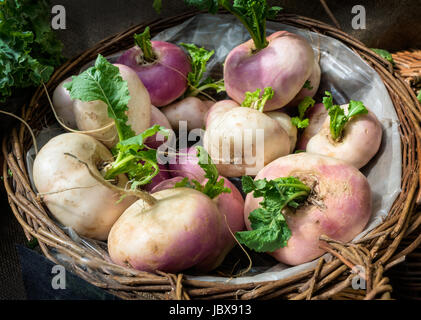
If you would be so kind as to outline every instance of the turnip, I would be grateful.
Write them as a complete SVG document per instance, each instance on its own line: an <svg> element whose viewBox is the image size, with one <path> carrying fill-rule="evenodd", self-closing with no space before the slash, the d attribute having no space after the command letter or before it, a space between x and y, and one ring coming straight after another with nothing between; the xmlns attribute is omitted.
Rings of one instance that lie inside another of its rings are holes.
<svg viewBox="0 0 421 320"><path fill-rule="evenodd" d="M220 236L220 232L223 221L215 203L206 195L198 191L188 188L171 188L151 194L158 200L152 207L140 199L125 211L113 226L108 237L108 252L113 262L120 265L127 266L140 270L151 272L158 270L166 272L178 272L194 266L202 261L213 251Z"/></svg>
<svg viewBox="0 0 421 320"><path fill-rule="evenodd" d="M187 75L192 70L187 56L181 48L171 43L160 41L150 41L149 27L147 27L143 33L134 35L136 46L128 50L120 56L117 63L126 65L134 70L148 91L153 105L159 107L164 106L172 102L182 95L187 88Z"/></svg>
<svg viewBox="0 0 421 320"><path fill-rule="evenodd" d="M74 156L88 164L90 169L99 176L103 165L113 161L113 157L111 153L106 147L90 136L76 133L66 133L51 139L40 151L34 160L33 175L35 185L53 216L62 224L72 228L81 235L105 241L112 226L117 219L137 198L127 197L119 202L121 195L112 189L112 184L108 187L100 183L91 175L83 164L74 159ZM115 185L124 189L128 181L124 175L119 175L115 181Z"/></svg>
<svg viewBox="0 0 421 320"><path fill-rule="evenodd" d="M182 182L185 177L179 176L174 176L176 177L169 178L160 182L152 188L151 193L155 193L164 190L174 188L176 184Z"/></svg>
<svg viewBox="0 0 421 320"><path fill-rule="evenodd" d="M251 40L237 46L228 55L224 64L224 78L226 91L229 97L239 103L244 100L246 92L252 92L260 88L271 87L275 92L274 98L266 104L265 111L275 110L284 106L288 103L298 94L312 74L314 63L314 52L309 43L301 36L284 31L276 32L266 37L266 19L275 17L281 7L269 7L266 0L250 1L211 1L191 0L187 2L201 9L206 9L213 13L217 13L219 6L236 16L246 28L250 34Z"/></svg>
<svg viewBox="0 0 421 320"><path fill-rule="evenodd" d="M202 129L205 125L205 116L208 110L208 107L203 101L196 97L188 97L180 101L174 103L161 109L169 121L171 125L174 129L178 129L180 121L187 121L187 130L191 131L190 130L198 128Z"/></svg>
<svg viewBox="0 0 421 320"><path fill-rule="evenodd" d="M236 243L233 235L236 232L244 230L245 226L244 221L244 200L238 189L227 179L221 176L218 180L224 179L224 186L232 191L229 193L223 193L213 199L214 202L217 206L218 210L222 215L223 220L219 237L215 243L214 248L206 258L195 266L195 269L204 272L212 270L219 266L223 261L226 256ZM182 185L185 178L179 176L163 181L155 186L152 192L156 192L167 189L173 188L178 184ZM206 185L207 180L202 169L202 178L197 180L203 185Z"/></svg>
<svg viewBox="0 0 421 320"><path fill-rule="evenodd" d="M224 69L224 77L226 90L229 97L238 102L243 100L247 91L253 91L257 88L272 87L275 92L273 99L266 104L265 111L268 111L280 108L284 106L293 99L302 88L311 74L314 62L314 54L312 48L305 39L298 35L283 31L279 31L268 37L264 48L257 49L254 41L250 40L245 43L238 46L231 51L225 60Z"/></svg>
<svg viewBox="0 0 421 320"><path fill-rule="evenodd" d="M382 127L376 116L371 112L366 109L362 102L350 100L349 104L340 106L333 104L333 100L330 93L326 92L326 97L322 100L328 112L328 115L323 124L319 132L309 140L306 149L307 152L320 154L343 160L354 166L358 169L366 165L379 149L382 137Z"/></svg>
<svg viewBox="0 0 421 320"><path fill-rule="evenodd" d="M210 100L205 100L207 99L201 101L207 106L208 110L217 102Z"/></svg>
<svg viewBox="0 0 421 320"><path fill-rule="evenodd" d="M314 61L314 52L309 43L301 36L284 31L276 32L266 37L266 19L275 17L281 7L269 7L266 0L250 1L210 1L192 0L187 2L201 9L206 9L215 14L220 7L235 15L246 28L250 34L251 40L237 46L227 56L224 65L224 78L226 91L229 97L239 103L245 99L246 92L252 92L260 88L271 87L275 92L274 98L265 105L265 112L283 107L294 98L303 87L313 71Z"/></svg>
<svg viewBox="0 0 421 320"><path fill-rule="evenodd" d="M218 169L221 175L228 177L238 177L246 174L250 175L254 175L267 164L277 158L288 154L290 150L290 141L287 133L281 126L279 122L271 118L262 112L266 102L273 95L273 91L269 88L265 88L264 93L260 96L261 90L259 89L252 93L249 92L242 106L232 107L231 101L227 107L223 106L224 103L220 103L218 108L226 108L226 111L213 115L209 113L204 139L204 145ZM217 111L215 104L214 109Z"/></svg>
<svg viewBox="0 0 421 320"><path fill-rule="evenodd" d="M113 119L110 116L105 102L100 100L82 101L78 98L74 104L74 111L78 129L85 131L109 147L113 147L120 139L118 131L113 123ZM150 126L151 112L151 104L148 92L133 70L126 66L117 64L121 77L127 82L129 95L128 108L126 113L128 118L127 122L132 128L135 134L139 134Z"/></svg>
<svg viewBox="0 0 421 320"><path fill-rule="evenodd" d="M308 111L307 116L309 120L308 126L304 129L299 138L297 144L297 150L306 150L307 144L311 137L317 134L320 130L328 114L326 109L322 103L317 103Z"/></svg>
<svg viewBox="0 0 421 320"><path fill-rule="evenodd" d="M208 271L213 269L220 265L225 257L235 244L235 240L233 234L244 229L244 220L243 215L244 205L244 201L240 192L229 180L223 177L218 177L218 172L209 173L209 166L206 164L212 160L206 158L207 154L203 156L204 150L198 147L199 153L199 158L194 147L180 151L177 160L177 164L170 164L171 172L174 177L159 184L152 191L154 192L174 187L175 186L179 187L188 186L197 188L199 184L203 186L198 189L212 196L207 190L207 184L214 185L223 181L223 187L230 191L229 193L225 192L215 196L213 200L217 205L219 212L224 216L224 222L222 228L222 232L218 244L216 244L213 253L195 267L199 271ZM215 168L211 165L210 168Z"/></svg>
<svg viewBox="0 0 421 320"><path fill-rule="evenodd" d="M116 263L123 265L128 265L139 270L177 272L194 266L202 270L210 270L218 266L232 246L233 237L228 243L228 223L232 224L234 228L240 228L242 223L242 205L237 209L238 198L226 204L221 198L221 193L232 192L225 187L225 180L219 178L215 167L211 162L209 155L202 148L198 147L198 162L204 171L204 178L209 179L202 184L198 181L185 178L180 181L178 178L171 179L171 183L166 185L169 189L161 190L152 194L158 201L152 205L145 204L142 200L137 202L127 209L113 227L109 235L108 246L110 257ZM233 215L232 210L236 212L232 217L224 215L228 205L232 205L229 214ZM243 201L237 190L240 201ZM178 180L175 185L170 184Z"/></svg>
<svg viewBox="0 0 421 320"><path fill-rule="evenodd" d="M73 101L70 97L69 92L64 88L63 84L71 81L71 76L61 82L54 91L52 99L54 109L58 117L64 124L72 129L76 129L77 127L74 111Z"/></svg>
<svg viewBox="0 0 421 320"><path fill-rule="evenodd" d="M254 181L248 177L243 178L243 190L248 193L245 203L245 222L249 231L236 233L238 241L259 252L267 252L279 261L291 265L297 265L313 260L325 252L319 248L319 236L324 235L336 240L346 242L351 240L363 230L371 215L371 191L367 179L359 170L343 161L324 156L306 153L299 153L282 157L272 162L259 172Z"/></svg>

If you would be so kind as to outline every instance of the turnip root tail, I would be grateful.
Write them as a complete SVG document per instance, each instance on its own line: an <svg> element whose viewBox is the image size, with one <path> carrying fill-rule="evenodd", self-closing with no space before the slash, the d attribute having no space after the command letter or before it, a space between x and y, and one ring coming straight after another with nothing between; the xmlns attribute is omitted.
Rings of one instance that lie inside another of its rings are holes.
<svg viewBox="0 0 421 320"><path fill-rule="evenodd" d="M51 108L54 115L59 124L65 129L70 132L74 133L89 134L87 135L92 134L104 131L114 126L114 122L111 122L107 125L103 127L97 129L89 130L77 130L69 127L61 120L56 111L53 104L50 96L46 87L44 83L42 81L42 84ZM117 132L112 138L108 139L101 139L101 142L110 142L114 141L114 140L117 135Z"/></svg>
<svg viewBox="0 0 421 320"><path fill-rule="evenodd" d="M36 139L33 131L29 124L22 118L12 113L7 112L0 109L0 113L10 116L17 119L23 123L28 129L31 135L33 142L35 153L37 156L38 152L38 148Z"/></svg>
<svg viewBox="0 0 421 320"><path fill-rule="evenodd" d="M231 278L241 277L249 271L251 270L253 263L251 258L247 251L246 251L242 245L235 236L231 229L227 220L227 218L225 214L224 216L225 222L228 229L230 233L243 252L245 253L249 261L249 263L248 267L244 270L235 275L231 275Z"/></svg>
<svg viewBox="0 0 421 320"><path fill-rule="evenodd" d="M77 157L76 156L69 153L63 153L66 155L71 157L75 159L86 167L90 175L97 181L101 184L108 188L109 188L115 191L123 196L134 196L144 201L151 206L157 203L157 199L155 198L147 192L146 192L142 190L128 190L120 188L106 181L105 181L103 177L98 175L91 170L88 164Z"/></svg>

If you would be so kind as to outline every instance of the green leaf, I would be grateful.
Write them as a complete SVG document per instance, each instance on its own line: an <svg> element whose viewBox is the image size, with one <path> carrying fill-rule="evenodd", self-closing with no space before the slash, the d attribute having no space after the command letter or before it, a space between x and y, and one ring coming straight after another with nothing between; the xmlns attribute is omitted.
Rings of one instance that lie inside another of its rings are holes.
<svg viewBox="0 0 421 320"><path fill-rule="evenodd" d="M264 179L258 180L254 180L250 177L244 176L242 180L243 191L247 193L253 192L254 198L263 197L259 205L260 207L252 211L249 216L252 230L248 231L237 232L236 237L239 242L258 252L271 252L281 247L285 247L291 235L291 231L282 212L286 206L296 209L307 199L311 189L295 177L288 177L269 180Z"/></svg>
<svg viewBox="0 0 421 320"><path fill-rule="evenodd" d="M168 137L170 133L170 130L162 126L158 125L154 125L143 132L142 133L127 139L119 142L119 146L131 146L129 145L138 146L144 146L144 141L148 138L153 136L158 133L162 134L166 137Z"/></svg>
<svg viewBox="0 0 421 320"><path fill-rule="evenodd" d="M148 148L144 145L144 141L148 138L158 133L168 136L170 132L167 128L158 125L154 125L138 135L119 142L113 151L117 155L116 159L107 170L104 177L106 180L110 180L121 174L127 174L132 183L132 189L135 189L139 186L149 183L159 172L159 168L157 164L157 150Z"/></svg>
<svg viewBox="0 0 421 320"><path fill-rule="evenodd" d="M150 30L149 26L147 26L142 34L135 34L134 37L135 44L142 50L143 58L146 62L153 62L156 58L152 48L151 38L150 34Z"/></svg>
<svg viewBox="0 0 421 320"><path fill-rule="evenodd" d="M186 5L194 6L201 10L207 10L211 13L216 13L220 6L235 16L247 29L254 43L256 51L263 49L268 45L266 38L266 19L274 19L278 13L282 8L277 6L269 7L266 0L236 0L232 1L228 0L185 0Z"/></svg>
<svg viewBox="0 0 421 320"><path fill-rule="evenodd" d="M371 48L373 49L370 49L379 55L384 59L388 61L393 64L394 64L394 61L392 56L391 53L386 50L382 49Z"/></svg>
<svg viewBox="0 0 421 320"><path fill-rule="evenodd" d="M301 129L306 128L309 124L309 120L308 118L304 118L306 113L307 109L314 106L315 102L312 98L307 96L299 103L298 108L299 116L291 118L291 123L299 129Z"/></svg>
<svg viewBox="0 0 421 320"><path fill-rule="evenodd" d="M64 87L69 91L71 99L77 99L88 102L98 100L102 101L107 105L108 111L108 116L114 120L120 141L127 139L134 136L134 132L127 123L128 118L126 114L130 97L127 84L122 78L117 67L108 62L102 55L98 55L94 66L89 68L77 76L73 76L71 82L64 84Z"/></svg>
<svg viewBox="0 0 421 320"><path fill-rule="evenodd" d="M305 88L309 90L312 90L313 88L311 84L310 80L306 80L305 85L304 83L303 88Z"/></svg>
<svg viewBox="0 0 421 320"><path fill-rule="evenodd" d="M249 176L243 176L242 179L242 188L245 193L249 193L253 191L255 189L255 185L253 179Z"/></svg>
<svg viewBox="0 0 421 320"><path fill-rule="evenodd" d="M325 97L323 97L322 102L327 110L330 110L334 106L333 102L333 98L331 93L329 91L325 91Z"/></svg>
<svg viewBox="0 0 421 320"><path fill-rule="evenodd" d="M195 6L197 9L202 10L207 10L211 13L213 14L217 13L219 6L219 2L221 1L215 0L185 0L185 3L189 6Z"/></svg>
<svg viewBox="0 0 421 320"><path fill-rule="evenodd" d="M192 182L188 179L190 178L185 177L184 179L179 182L177 182L174 186L174 188L178 188L183 187L188 188L195 189L195 185L191 183Z"/></svg>
<svg viewBox="0 0 421 320"><path fill-rule="evenodd" d="M299 129L303 129L307 127L308 127L309 123L309 119L307 118L302 120L298 117L292 117L291 120L292 124Z"/></svg>
<svg viewBox="0 0 421 320"><path fill-rule="evenodd" d="M175 187L187 187L195 189L207 195L209 198L213 199L223 193L229 193L232 191L230 189L225 187L224 183L225 183L224 179L219 179L219 174L216 167L213 163L210 156L202 146L196 146L198 162L199 166L203 169L205 173L204 177L209 179L203 187L197 180L190 180L187 178L185 178L180 182L175 185Z"/></svg>
<svg viewBox="0 0 421 320"><path fill-rule="evenodd" d="M238 241L253 250L257 252L271 252L275 251L281 247L287 246L288 241L291 236L291 232L285 221L283 224L279 224L276 228L269 226L265 226L255 229L249 231L245 231L237 232L235 235Z"/></svg>
<svg viewBox="0 0 421 320"><path fill-rule="evenodd" d="M47 83L56 66L60 65L63 61L62 50L63 45L58 39L50 26L50 7L47 1L43 0L38 1L26 0L2 0L0 3L0 102L4 102L9 97L13 94L13 89L39 86L42 82Z"/></svg>
<svg viewBox="0 0 421 320"><path fill-rule="evenodd" d="M418 101L420 101L421 104L421 89L418 93L417 97Z"/></svg>
<svg viewBox="0 0 421 320"><path fill-rule="evenodd" d="M153 3L153 7L155 11L159 14L161 13L162 7L162 0L154 0Z"/></svg>
<svg viewBox="0 0 421 320"><path fill-rule="evenodd" d="M328 112L330 119L330 132L333 140L337 141L341 139L343 131L346 125L350 119L358 115L367 114L368 111L362 102L358 101L350 100L348 107L348 115L345 115L345 111L338 105L333 104L333 98L330 92L326 91L325 94L326 95L323 99L323 103Z"/></svg>
<svg viewBox="0 0 421 320"><path fill-rule="evenodd" d="M217 93L225 91L225 88L223 79L217 81L209 77L203 80L204 75L206 71L206 66L211 57L214 55L214 50L210 51L207 50L202 47L200 48L193 44L180 43L180 46L184 47L187 51L190 57L192 69L189 73L187 77L189 87L184 96L195 96L201 92L207 89L213 89L217 91Z"/></svg>
<svg viewBox="0 0 421 320"><path fill-rule="evenodd" d="M270 87L266 87L264 90L262 96L261 93L261 89L256 89L256 91L252 92L247 91L245 94L245 98L241 105L241 106L246 107L247 107L263 112L264 108L265 105L267 101L273 98L274 94L274 90Z"/></svg>
<svg viewBox="0 0 421 320"><path fill-rule="evenodd" d="M361 101L358 101L350 100L348 107L348 112L347 117L350 118L359 115L368 113L368 111L364 105Z"/></svg>

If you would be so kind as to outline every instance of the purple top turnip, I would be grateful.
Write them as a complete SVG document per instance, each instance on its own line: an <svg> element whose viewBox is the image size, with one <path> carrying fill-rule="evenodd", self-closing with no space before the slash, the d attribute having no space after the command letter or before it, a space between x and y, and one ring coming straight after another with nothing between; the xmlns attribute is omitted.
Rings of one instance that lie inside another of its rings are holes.
<svg viewBox="0 0 421 320"><path fill-rule="evenodd" d="M305 83L309 78L313 70L314 62L314 54L312 49L308 42L301 36L284 31L279 31L267 37L268 45L266 48L254 53L255 48L252 39L238 46L231 51L225 60L224 73L225 87L228 95L235 101L240 102L244 100L246 91L254 91L259 88L271 87L275 93L274 97L265 105L265 111L278 109L289 103L303 87Z"/></svg>
<svg viewBox="0 0 421 320"><path fill-rule="evenodd" d="M320 249L319 236L324 235L336 240L346 242L350 241L363 230L370 218L372 205L372 196L369 184L366 178L359 170L343 161L324 156L306 153L300 153L282 157L272 162L259 172L255 180L267 179L272 180L282 177L294 176L312 189L307 201L295 210L285 209L283 214L291 231L291 235L286 245L268 253L279 261L291 265L298 265L312 260L323 254L324 250ZM246 196L244 215L246 226L250 231L251 227L249 216L252 211L260 207L262 198L255 198L251 192Z"/></svg>
<svg viewBox="0 0 421 320"><path fill-rule="evenodd" d="M224 66L224 78L226 91L229 97L239 103L244 100L246 92L253 92L258 89L271 88L275 91L275 96L265 107L265 111L275 110L284 106L294 98L303 87L312 74L314 63L314 54L312 48L306 40L301 36L284 31L276 32L266 37L266 20L276 17L281 8L277 6L270 7L265 0L253 1L190 1L188 2L202 10L206 9L212 13L216 13L220 7L234 15L244 26L251 36L250 40L234 48L227 56Z"/></svg>
<svg viewBox="0 0 421 320"><path fill-rule="evenodd" d="M150 41L149 28L146 28L144 33L135 36L136 46L123 53L118 60L118 63L127 65L135 71L149 92L152 104L158 107L166 105L172 102L182 95L187 88L187 76L191 69L189 59L181 48L171 43L160 41Z"/></svg>

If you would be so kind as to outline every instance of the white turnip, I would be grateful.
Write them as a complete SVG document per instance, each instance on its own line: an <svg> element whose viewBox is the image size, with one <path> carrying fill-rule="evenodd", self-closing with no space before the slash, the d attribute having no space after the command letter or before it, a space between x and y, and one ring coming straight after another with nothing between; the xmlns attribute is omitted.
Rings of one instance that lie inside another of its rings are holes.
<svg viewBox="0 0 421 320"><path fill-rule="evenodd" d="M213 199L224 219L221 234L213 252L203 261L194 267L198 270L203 271L212 270L221 264L225 257L235 244L235 240L233 236L236 232L245 229L243 215L244 205L244 201L242 196L238 189L226 178L220 176L217 181L224 180L224 186L232 191L228 193L221 193ZM195 180L205 187L209 180L205 176L205 172L199 163L199 159L197 156L197 151L193 148L180 150L176 164L170 164L170 172L174 177L159 184L153 189L153 193L164 189L173 188L176 184L181 182L183 178L187 178L191 180Z"/></svg>
<svg viewBox="0 0 421 320"><path fill-rule="evenodd" d="M215 244L220 236L221 228L223 222L222 217L213 201L203 193L189 188L171 188L151 194L158 200L152 207L140 199L126 210L113 226L108 237L108 251L113 262L124 266L128 266L140 270L152 272L158 270L166 272L178 272L194 266L204 260L215 248Z"/></svg>
<svg viewBox="0 0 421 320"><path fill-rule="evenodd" d="M113 161L113 157L110 151L102 144L90 136L76 133L66 133L51 139L40 151L34 160L33 173L34 183L39 193L43 196L43 200L54 217L65 226L71 227L81 235L100 240L105 240L113 224L126 208L130 206L136 199L132 197L126 197L119 203L121 195L111 188L99 183L89 172L85 166L74 157L88 164L91 171L99 175L104 165ZM128 181L124 175L119 175L115 182L118 187L125 188Z"/></svg>
<svg viewBox="0 0 421 320"><path fill-rule="evenodd" d="M290 141L287 133L281 126L279 122L273 119L264 113L251 107L232 107L232 102L226 101L213 106L215 114L209 112L204 139L204 144L205 148L212 158L220 174L227 177L238 177L246 174L250 175L254 175L267 164L277 158L285 155L290 152Z"/></svg>
<svg viewBox="0 0 421 320"><path fill-rule="evenodd" d="M306 152L315 153L343 160L359 169L368 163L373 156L378 152L381 143L382 135L382 128L380 123L374 113L366 109L362 102L351 100L349 104L340 106L338 105L333 105L330 93L327 99L325 96L324 103L329 113L318 133L313 136L308 142L306 148Z"/></svg>
<svg viewBox="0 0 421 320"><path fill-rule="evenodd" d="M118 133L115 127L113 119L109 117L107 106L103 101L97 100L87 102L87 101L76 100L74 106L74 111L78 129L85 131L91 131L89 134L103 143L108 147L112 147L119 141ZM119 69L121 77L127 82L130 97L127 114L128 119L127 123L131 126L134 132L138 134L144 131L150 126L151 112L151 104L148 92L134 71L127 66L116 64Z"/></svg>

